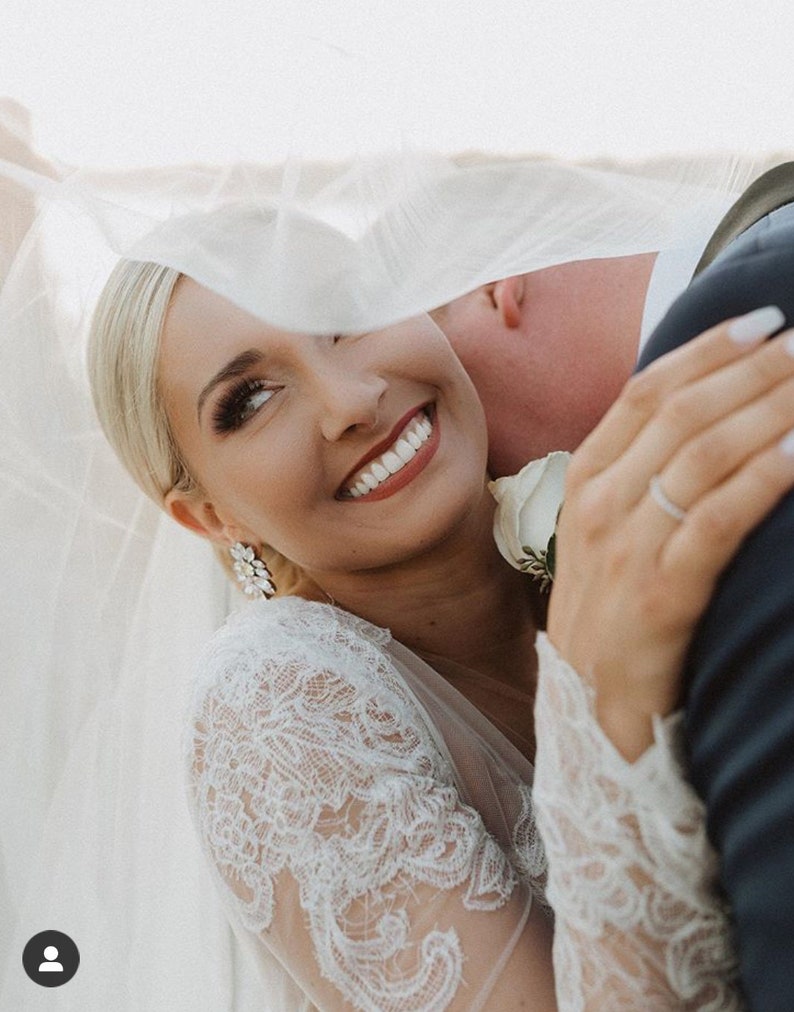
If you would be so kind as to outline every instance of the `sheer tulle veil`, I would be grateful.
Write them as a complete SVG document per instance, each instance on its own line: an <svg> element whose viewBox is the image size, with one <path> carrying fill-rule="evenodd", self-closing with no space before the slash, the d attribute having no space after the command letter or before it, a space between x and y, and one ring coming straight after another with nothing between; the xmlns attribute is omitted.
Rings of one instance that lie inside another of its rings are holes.
<svg viewBox="0 0 794 1012"><path fill-rule="evenodd" d="M493 279L570 260L672 248L709 232L744 185L766 165L759 158L660 158L637 162L567 161L546 155L441 154L397 144L387 153L328 158L289 156L277 164L242 162L105 170L34 157L29 144L29 117L20 106L0 106L0 200L2 204L0 327L2 572L5 583L0 845L0 1008L81 1009L239 1010L262 1007L261 986L238 948L210 883L186 810L180 758L181 723L197 649L239 600L207 545L181 530L140 493L112 455L93 415L85 372L85 339L95 298L118 256L155 260L180 269L269 323L300 332L372 330L426 311ZM80 945L81 971L70 984L51 993L35 987L22 973L21 954L28 937L49 928L65 931ZM260 129L274 112L262 104ZM165 124L167 103L151 114Z"/></svg>

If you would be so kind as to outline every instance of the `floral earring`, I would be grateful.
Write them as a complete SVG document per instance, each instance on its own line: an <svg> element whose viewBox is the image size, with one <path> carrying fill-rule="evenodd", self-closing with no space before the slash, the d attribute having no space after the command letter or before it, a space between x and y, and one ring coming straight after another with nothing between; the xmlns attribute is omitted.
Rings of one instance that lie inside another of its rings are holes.
<svg viewBox="0 0 794 1012"><path fill-rule="evenodd" d="M233 560L233 570L246 595L269 599L275 594L276 590L271 574L264 561L255 554L253 548L237 541L230 549L230 554Z"/></svg>

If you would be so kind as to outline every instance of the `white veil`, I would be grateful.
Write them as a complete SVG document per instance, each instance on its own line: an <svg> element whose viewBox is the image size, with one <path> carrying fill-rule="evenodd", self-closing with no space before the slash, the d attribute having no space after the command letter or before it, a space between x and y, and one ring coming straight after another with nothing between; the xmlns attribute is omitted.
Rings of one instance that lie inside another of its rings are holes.
<svg viewBox="0 0 794 1012"><path fill-rule="evenodd" d="M4 283L0 296L0 441L2 568L5 583L0 842L0 1009L159 1009L216 1012L266 1007L259 982L228 927L190 825L181 777L180 737L194 654L237 600L208 547L176 527L136 490L104 442L90 404L84 370L85 335L93 302L117 255L155 259L184 271L271 323L297 331L372 329L423 312L495 278L570 260L672 248L709 232L744 185L767 165L762 159L715 158L658 159L628 164L568 161L545 156L440 155L398 146L389 156L290 157L275 165L245 162L125 170L78 168L31 155L24 110L6 103L0 117L0 189ZM22 973L22 950L29 937L47 928L66 932L80 947L81 969L72 981L53 991L38 988ZM220 98L206 129L224 118ZM153 116L165 125L167 104Z"/></svg>

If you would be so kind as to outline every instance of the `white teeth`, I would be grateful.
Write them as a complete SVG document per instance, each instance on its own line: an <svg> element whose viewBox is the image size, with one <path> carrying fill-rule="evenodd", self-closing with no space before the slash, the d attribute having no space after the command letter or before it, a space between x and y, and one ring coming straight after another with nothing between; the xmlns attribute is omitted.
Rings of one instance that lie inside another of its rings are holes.
<svg viewBox="0 0 794 1012"><path fill-rule="evenodd" d="M410 445L404 438L400 438L395 445L395 452L405 464L415 456L415 448Z"/></svg>
<svg viewBox="0 0 794 1012"><path fill-rule="evenodd" d="M388 451L383 454L382 459L383 464L389 472L391 474L397 473L404 465L404 461L400 458L396 452Z"/></svg>
<svg viewBox="0 0 794 1012"><path fill-rule="evenodd" d="M427 441L433 430L433 425L429 418L422 412L410 421L393 445L374 461L370 462L353 477L347 486L346 493L353 498L364 496L392 474L396 473L415 456L416 451Z"/></svg>

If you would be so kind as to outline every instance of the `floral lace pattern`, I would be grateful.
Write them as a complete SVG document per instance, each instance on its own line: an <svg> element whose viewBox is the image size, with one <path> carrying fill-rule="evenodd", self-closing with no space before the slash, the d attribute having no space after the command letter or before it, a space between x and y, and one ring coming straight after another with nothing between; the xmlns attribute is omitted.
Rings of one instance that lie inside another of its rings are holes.
<svg viewBox="0 0 794 1012"><path fill-rule="evenodd" d="M290 895L283 876L295 884L319 970L356 1008L444 1009L462 982L464 955L456 930L414 927L415 895L425 887L443 893L458 889L465 909L486 911L500 908L512 894L519 876L474 809L461 803L449 762L437 747L423 715L383 650L389 634L336 609L288 598L262 606L252 605L228 622L207 648L194 695L192 733L185 744L196 822L205 850L235 899L241 924L265 940L272 934L277 958L284 960L278 922L279 892ZM533 836L528 826L515 826L515 853ZM524 862L537 870L537 856L529 853Z"/></svg>
<svg viewBox="0 0 794 1012"><path fill-rule="evenodd" d="M536 641L541 665L535 714L538 743L534 803L549 862L548 897L556 915L554 963L560 1009L728 1010L742 1008L737 985L737 971L726 908L717 891L717 860L706 836L704 806L682 775L678 757L681 714L655 722L655 744L633 765L624 760L603 733L595 717L594 692L556 652L544 634Z"/></svg>
<svg viewBox="0 0 794 1012"><path fill-rule="evenodd" d="M481 1009L502 973L519 974L507 983L532 998L533 973L507 958L517 945L532 946L542 936L523 934L535 902L554 907L554 974L558 1009L735 1009L741 1007L725 909L715 890L715 858L706 840L703 806L682 778L677 752L677 718L657 722L657 742L636 764L628 764L613 748L595 720L592 693L542 635L538 641L540 668L536 713L538 760L535 775L526 760L466 699L385 631L334 607L285 598L249 605L222 628L206 648L194 692L184 745L190 804L197 831L232 922L246 932L267 988L280 975L317 1007L389 1010Z"/></svg>

